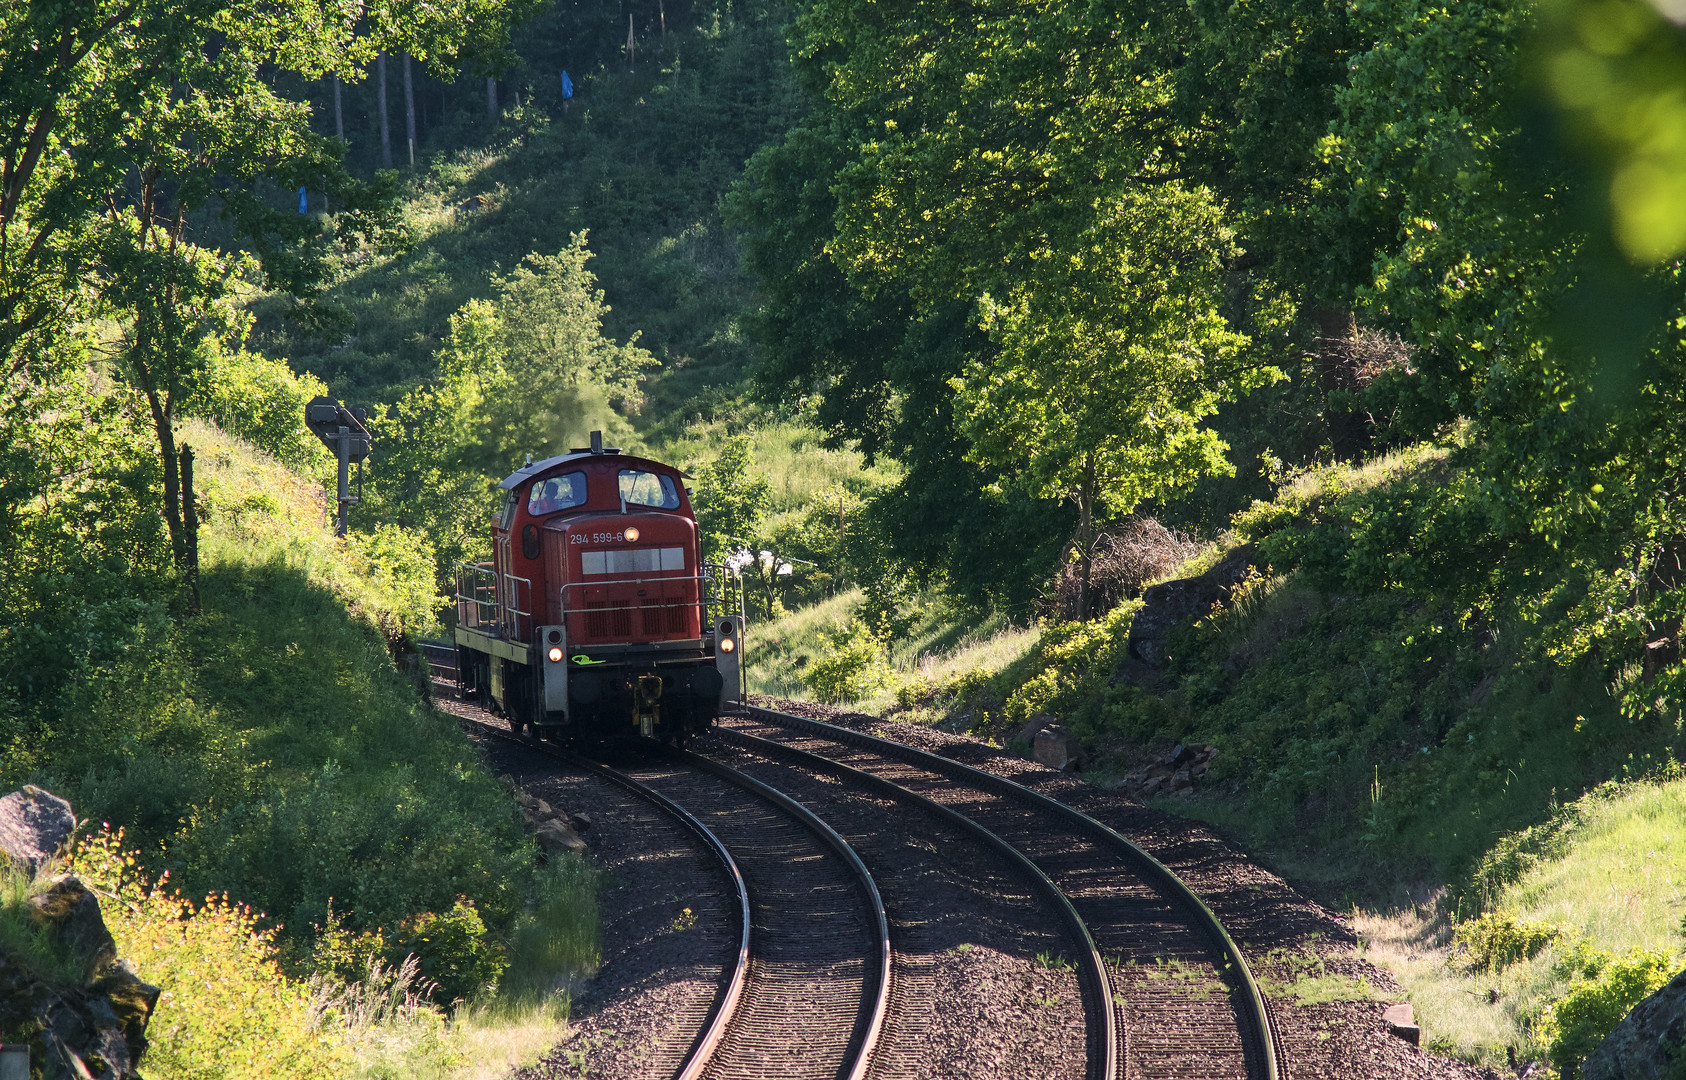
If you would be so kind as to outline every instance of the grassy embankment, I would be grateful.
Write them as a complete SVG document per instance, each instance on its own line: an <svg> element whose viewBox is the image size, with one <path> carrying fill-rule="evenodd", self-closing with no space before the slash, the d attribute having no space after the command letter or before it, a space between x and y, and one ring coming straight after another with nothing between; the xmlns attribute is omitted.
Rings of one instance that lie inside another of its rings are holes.
<svg viewBox="0 0 1686 1080"><path fill-rule="evenodd" d="M156 604L114 601L89 618L118 614L49 706L66 720L14 748L0 772L0 787L32 780L68 796L86 819L124 824L147 872L194 897L223 893L266 918L214 903L177 929L178 906L133 892L108 915L121 949L167 993L152 1024L148 1076L242 1075L465 1076L530 1057L554 1042L566 1013L566 987L595 963L594 886L577 859L539 867L510 803L450 718L428 709L393 661L392 646L430 615L429 555L389 533L344 545L333 539L320 486L209 425L192 422L182 432L199 455L203 613L174 615ZM239 1052L253 1038L322 1047L284 1060ZM261 1024L203 985L214 974L250 997ZM469 995L470 1003L446 1017L447 993L427 994L428 980ZM505 961L502 996L486 996L474 984ZM455 948L427 944L429 927L447 926L458 935ZM402 979L392 968L414 946L421 969ZM5 908L17 909L28 889L6 884ZM388 967L369 971L371 953Z"/></svg>
<svg viewBox="0 0 1686 1080"><path fill-rule="evenodd" d="M1154 799L1164 809L1214 822L1327 901L1352 908L1372 952L1407 984L1434 1046L1483 1063L1550 1058L1571 1071L1611 1001L1681 965L1680 883L1686 880L1678 717L1669 705L1645 701L1644 627L1611 615L1633 584L1617 572L1504 530L1488 514L1455 445L1419 447L1360 466L1319 469L1285 482L1274 499L1241 512L1217 544L1170 576L1194 575L1243 542L1256 544L1258 570L1229 601L1171 638L1168 666L1151 686L1115 684L1137 600L1086 626L1052 625L999 646L1005 661L922 678L905 650L897 655L898 705L883 694L864 704L1006 740L1033 712L1052 712L1083 738L1090 778L1104 784L1181 739L1220 747L1211 781L1190 796ZM773 647L791 654L819 613L794 616Z"/></svg>

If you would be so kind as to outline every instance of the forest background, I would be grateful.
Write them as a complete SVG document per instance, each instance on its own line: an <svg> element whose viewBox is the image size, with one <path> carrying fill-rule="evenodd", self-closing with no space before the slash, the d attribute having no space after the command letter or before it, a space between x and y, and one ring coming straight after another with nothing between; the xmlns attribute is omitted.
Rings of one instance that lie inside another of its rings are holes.
<svg viewBox="0 0 1686 1080"><path fill-rule="evenodd" d="M1438 884L1453 915L1488 914L1575 825L1581 793L1678 772L1683 592L1680 473L1686 51L1671 12L1638 0L1321 3L1038 3L959 12L937 3L458 3L350 7L150 1L139 6L27 4L5 14L0 173L0 427L0 783L42 782L127 831L148 870L273 911L291 974L326 971L341 931L402 951L442 917L493 953L575 883L545 884L500 797L448 729L414 706L389 659L437 628L453 562L483 555L491 484L518 463L577 445L590 430L693 471L711 556L745 550L767 688L855 699L1006 740L1042 713L1066 722L1103 781L1182 738L1222 747L1212 787L1174 806L1225 824L1324 896L1377 901L1402 882ZM1255 569L1243 589L1173 640L1153 680L1119 679L1143 586L1208 567L1246 543ZM376 448L345 545L325 538L311 493L330 465L299 424L303 402L322 390L372 408ZM1500 1037L1550 1044L1546 1002L1606 969L1561 964ZM183 504L182 439L200 452L199 500ZM345 837L315 869L291 856L328 835ZM485 970L468 944L429 974ZM1634 946L1678 954L1677 924ZM339 733L325 719L346 711L379 719ZM1504 1046L1472 1037L1451 1048L1481 1059Z"/></svg>

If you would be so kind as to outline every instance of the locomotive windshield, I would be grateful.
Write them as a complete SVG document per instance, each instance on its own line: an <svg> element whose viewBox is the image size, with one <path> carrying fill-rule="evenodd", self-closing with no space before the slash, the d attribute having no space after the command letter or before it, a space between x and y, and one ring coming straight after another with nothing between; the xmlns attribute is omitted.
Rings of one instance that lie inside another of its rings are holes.
<svg viewBox="0 0 1686 1080"><path fill-rule="evenodd" d="M584 472L572 472L532 483L528 497L528 513L536 517L583 505L586 501L587 487Z"/></svg>
<svg viewBox="0 0 1686 1080"><path fill-rule="evenodd" d="M619 471L619 490L621 498L628 504L671 510L676 510L680 506L676 485L670 476L642 470L624 469Z"/></svg>

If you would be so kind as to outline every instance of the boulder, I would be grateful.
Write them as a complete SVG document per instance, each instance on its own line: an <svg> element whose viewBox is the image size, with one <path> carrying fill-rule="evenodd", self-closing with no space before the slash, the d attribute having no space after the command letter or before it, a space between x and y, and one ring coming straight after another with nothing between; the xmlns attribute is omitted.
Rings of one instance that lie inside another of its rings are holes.
<svg viewBox="0 0 1686 1080"><path fill-rule="evenodd" d="M28 902L34 919L45 926L51 941L77 959L85 973L90 977L111 963L116 955L115 941L104 923L97 897L75 877L66 877L55 883L47 892L30 898Z"/></svg>
<svg viewBox="0 0 1686 1080"><path fill-rule="evenodd" d="M15 864L25 867L32 874L39 871L42 864L63 852L74 832L77 822L69 802L34 785L25 786L0 798L0 852Z"/></svg>
<svg viewBox="0 0 1686 1080"><path fill-rule="evenodd" d="M1686 972L1682 972L1663 987L1634 1007L1587 1058L1581 1070L1582 1080L1661 1080L1686 1073Z"/></svg>
<svg viewBox="0 0 1686 1080"><path fill-rule="evenodd" d="M1057 726L1057 718L1051 714L1044 712L1040 712L1033 715L1016 736L1018 741L1033 745L1037 735L1050 726Z"/></svg>
<svg viewBox="0 0 1686 1080"><path fill-rule="evenodd" d="M1077 739L1055 724L1042 730L1036 735L1033 744L1033 754L1037 761L1052 768L1064 771L1074 768L1082 757Z"/></svg>
<svg viewBox="0 0 1686 1080"><path fill-rule="evenodd" d="M132 1060L138 1063L148 1044L145 1032L162 992L160 987L143 982L125 960L115 964L109 973L92 988L103 996L121 1030Z"/></svg>
<svg viewBox="0 0 1686 1080"><path fill-rule="evenodd" d="M566 815L567 824L577 832L582 834L590 830L593 825L593 820L588 814L577 812L572 812Z"/></svg>
<svg viewBox="0 0 1686 1080"><path fill-rule="evenodd" d="M576 854L584 854L587 850L587 845L584 839L566 824L555 820L548 820L539 825L534 836L541 849L549 856L564 851Z"/></svg>
<svg viewBox="0 0 1686 1080"><path fill-rule="evenodd" d="M1148 671L1156 672L1164 667L1169 639L1174 632L1206 616L1214 604L1227 599L1233 586L1246 576L1255 554L1254 545L1246 544L1235 549L1210 570L1196 577L1165 582L1151 587L1142 594L1144 606L1133 618L1125 661L1114 675L1113 682L1140 686L1150 682Z"/></svg>
<svg viewBox="0 0 1686 1080"><path fill-rule="evenodd" d="M1413 1006L1407 1002L1388 1006L1384 1011L1382 1018L1390 1033L1395 1035L1414 1045L1420 1045L1420 1028L1415 1020Z"/></svg>

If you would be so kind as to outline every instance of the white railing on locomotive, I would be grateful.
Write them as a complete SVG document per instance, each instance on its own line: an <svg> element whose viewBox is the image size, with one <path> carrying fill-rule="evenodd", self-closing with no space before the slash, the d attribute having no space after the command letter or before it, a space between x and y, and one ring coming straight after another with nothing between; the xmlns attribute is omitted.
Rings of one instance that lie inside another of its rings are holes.
<svg viewBox="0 0 1686 1080"><path fill-rule="evenodd" d="M456 567L456 605L458 625L470 628L501 626L496 572L489 563L458 563Z"/></svg>
<svg viewBox="0 0 1686 1080"><path fill-rule="evenodd" d="M502 623L508 637L515 641L525 641L529 639L532 622L531 583L529 578L506 573L501 576L500 603L503 618Z"/></svg>

